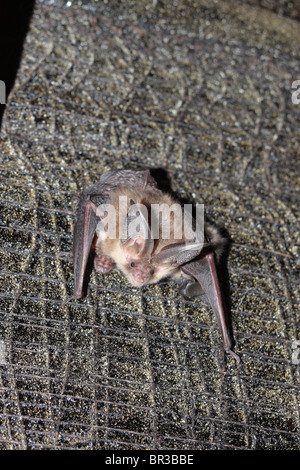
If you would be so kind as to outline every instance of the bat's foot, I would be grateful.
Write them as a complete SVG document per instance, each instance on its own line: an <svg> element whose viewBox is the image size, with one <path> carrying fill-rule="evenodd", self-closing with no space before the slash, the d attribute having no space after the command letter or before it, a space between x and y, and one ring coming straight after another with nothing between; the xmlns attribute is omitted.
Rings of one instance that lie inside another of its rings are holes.
<svg viewBox="0 0 300 470"><path fill-rule="evenodd" d="M181 278L178 282L180 291L183 295L190 297L192 297L203 296L205 293L203 289L199 283L193 280Z"/></svg>
<svg viewBox="0 0 300 470"><path fill-rule="evenodd" d="M109 272L113 267L114 266L114 262L112 258L106 255L104 255L100 254L102 255L97 255L95 259L94 264L96 271L102 274Z"/></svg>

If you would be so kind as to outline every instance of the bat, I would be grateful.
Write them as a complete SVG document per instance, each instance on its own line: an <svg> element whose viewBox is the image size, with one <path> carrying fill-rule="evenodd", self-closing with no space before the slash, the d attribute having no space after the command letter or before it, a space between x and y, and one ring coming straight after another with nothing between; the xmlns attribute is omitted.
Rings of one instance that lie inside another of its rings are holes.
<svg viewBox="0 0 300 470"><path fill-rule="evenodd" d="M228 317L225 310L216 267L227 241L213 225L207 223L195 228L195 220L189 212L185 212L180 204L170 194L159 189L149 170L110 170L103 174L98 182L81 193L78 202L73 238L74 286L73 296L63 303L83 297L83 285L88 260L92 245L95 249L94 268L103 274L115 269L119 269L133 286L140 286L156 283L166 278L177 282L181 293L189 297L201 297L210 304L215 314L222 338L224 350L239 362L239 357L232 350L233 342L230 332Z"/></svg>

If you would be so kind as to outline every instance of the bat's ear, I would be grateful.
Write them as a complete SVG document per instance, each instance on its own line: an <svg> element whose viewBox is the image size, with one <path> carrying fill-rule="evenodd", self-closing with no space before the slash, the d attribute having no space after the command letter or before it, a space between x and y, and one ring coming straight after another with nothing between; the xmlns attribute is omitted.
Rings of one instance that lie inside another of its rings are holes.
<svg viewBox="0 0 300 470"><path fill-rule="evenodd" d="M136 204L131 199L130 203L130 207L125 220L121 242L124 249L129 255L143 257L150 257L153 251L154 245L154 241L152 237L151 230L148 221L148 211L146 206L142 204Z"/></svg>
<svg viewBox="0 0 300 470"><path fill-rule="evenodd" d="M155 261L159 263L170 263L170 262L179 266L188 262L194 258L199 255L203 248L206 244L197 241L195 242L182 242L176 243L166 246L155 256Z"/></svg>
<svg viewBox="0 0 300 470"><path fill-rule="evenodd" d="M139 258L146 257L150 257L153 250L153 241L151 238L149 242L149 240L142 237L136 237L132 238L127 239L129 240L123 241L122 239L122 245L126 255L130 257L141 257Z"/></svg>
<svg viewBox="0 0 300 470"><path fill-rule="evenodd" d="M147 189L145 188L152 183L153 179L150 174L149 168L148 170L145 170L144 172L143 189L143 190Z"/></svg>

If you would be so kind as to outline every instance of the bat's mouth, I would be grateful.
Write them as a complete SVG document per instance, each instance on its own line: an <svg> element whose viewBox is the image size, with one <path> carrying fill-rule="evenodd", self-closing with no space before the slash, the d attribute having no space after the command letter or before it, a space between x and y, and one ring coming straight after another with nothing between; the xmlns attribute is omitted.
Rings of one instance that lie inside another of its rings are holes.
<svg viewBox="0 0 300 470"><path fill-rule="evenodd" d="M142 286L145 284L149 283L153 274L154 271L152 269L148 271L148 270L143 269L141 270L135 270L135 272L131 274L132 283L133 285L141 287Z"/></svg>

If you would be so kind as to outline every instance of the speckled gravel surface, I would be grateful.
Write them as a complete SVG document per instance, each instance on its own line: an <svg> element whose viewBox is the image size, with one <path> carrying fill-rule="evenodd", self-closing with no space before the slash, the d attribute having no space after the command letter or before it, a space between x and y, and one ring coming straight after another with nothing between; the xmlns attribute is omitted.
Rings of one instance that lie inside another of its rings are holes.
<svg viewBox="0 0 300 470"><path fill-rule="evenodd" d="M0 176L1 198L0 233L0 448L9 449L299 449L299 366L300 352L297 262L299 202L297 195L299 181L300 104L292 104L292 82L300 78L299 25L297 13L281 1L282 10L271 11L248 2L195 0L163 1L81 1L39 0L36 4L14 88L9 97L0 139ZM139 166L165 169L178 197L205 204L207 216L228 230L233 242L228 261L232 322L240 365L230 357L224 359L213 313L200 299L184 299L171 283L138 289L131 287L117 271L104 276L91 272L87 296L62 308L62 301L71 293L73 284L72 262L58 256L72 247L74 194L97 181L102 172L112 168L135 168Z"/></svg>

